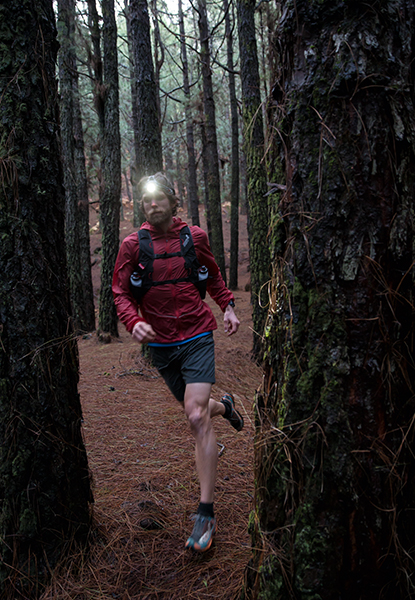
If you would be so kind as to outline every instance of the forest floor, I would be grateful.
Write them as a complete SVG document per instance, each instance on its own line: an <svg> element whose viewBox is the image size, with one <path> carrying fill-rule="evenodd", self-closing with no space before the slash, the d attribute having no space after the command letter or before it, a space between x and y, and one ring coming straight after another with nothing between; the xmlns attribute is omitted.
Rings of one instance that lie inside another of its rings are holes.
<svg viewBox="0 0 415 600"><path fill-rule="evenodd" d="M93 483L94 505L94 521L89 556L80 563L76 555L53 579L41 600L171 600L198 599L234 600L242 589L244 570L251 557L248 521L253 505L254 482L253 477L253 402L255 390L261 383L261 371L251 359L252 333L250 292L244 290L249 282L249 259L245 216L240 217L239 287L235 294L237 314L241 322L239 333L228 338L224 333L222 312L208 299L218 323L218 329L215 333L216 363L216 381L212 394L217 400L226 392L232 392L245 420L245 428L238 434L221 416L214 421L220 455L215 496L215 510L218 521L218 530L213 547L207 553L197 554L183 547L193 525L191 518L198 506L199 492L194 463L193 442L183 412L156 371L142 358L140 346L134 343L120 323L120 337L107 344L100 344L95 333L79 338L80 370L80 392L84 418L83 431ZM93 217L91 243L94 291L98 297L101 235L96 230L97 213ZM121 230L121 240L133 230L131 208L125 204ZM225 251L229 262L230 232L229 217L225 206L223 216ZM187 221L186 215L179 210L179 216Z"/></svg>

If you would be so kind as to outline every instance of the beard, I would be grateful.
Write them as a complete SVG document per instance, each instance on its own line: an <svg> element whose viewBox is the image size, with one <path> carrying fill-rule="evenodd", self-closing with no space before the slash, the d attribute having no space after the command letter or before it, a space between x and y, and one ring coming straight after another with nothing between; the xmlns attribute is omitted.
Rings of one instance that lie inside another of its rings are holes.
<svg viewBox="0 0 415 600"><path fill-rule="evenodd" d="M172 208L170 207L166 209L157 209L157 211L150 211L145 214L146 218L149 223L153 226L158 227L163 226L170 222L172 218Z"/></svg>

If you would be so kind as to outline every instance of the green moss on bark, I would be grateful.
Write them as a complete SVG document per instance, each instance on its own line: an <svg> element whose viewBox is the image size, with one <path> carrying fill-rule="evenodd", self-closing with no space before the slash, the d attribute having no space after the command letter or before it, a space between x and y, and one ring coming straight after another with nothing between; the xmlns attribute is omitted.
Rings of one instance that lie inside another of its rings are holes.
<svg viewBox="0 0 415 600"><path fill-rule="evenodd" d="M413 595L413 522L410 517L415 467L410 447L414 436L412 421L414 405L412 346L413 334L413 280L414 238L412 194L414 174L407 166L415 160L413 101L407 82L411 81L413 8L399 2L400 19L394 3L384 3L370 17L359 3L297 2L284 2L278 31L280 52L279 79L274 88L274 123L279 132L274 149L275 182L285 187L273 196L271 239L273 300L269 305L265 342L264 389L257 395L256 464L257 483L253 567L246 593L254 598L303 599L352 599L395 598L398 586L400 595Z"/></svg>

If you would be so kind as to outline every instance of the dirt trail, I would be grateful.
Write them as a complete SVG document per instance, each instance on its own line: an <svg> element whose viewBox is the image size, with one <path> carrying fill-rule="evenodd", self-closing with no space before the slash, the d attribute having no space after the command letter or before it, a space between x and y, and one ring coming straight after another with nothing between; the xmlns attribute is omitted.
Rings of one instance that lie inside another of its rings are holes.
<svg viewBox="0 0 415 600"><path fill-rule="evenodd" d="M237 313L241 321L240 331L230 339L223 333L222 312L209 300L218 322L218 329L215 333L217 381L212 394L218 400L226 390L233 393L245 419L245 429L237 434L221 416L214 421L220 455L214 508L218 519L218 531L213 548L203 556L184 550L184 544L193 524L190 518L198 505L198 486L194 465L193 444L184 415L157 372L141 358L140 348L120 324L120 338L107 345L98 344L95 333L79 340L81 374L80 391L84 417L84 435L93 482L96 526L90 559L77 574L69 572L55 580L44 599L76 599L165 600L201 599L232 600L240 590L244 569L250 558L250 541L247 530L253 495L253 397L261 379L261 371L249 360L252 341L250 294L244 289L249 277L245 218L241 217L240 283L235 295ZM132 231L131 213L125 209L121 230L123 238ZM97 261L93 268L95 288L99 285L99 255L95 254ZM225 249L229 249L229 224L224 214ZM100 236L92 235L92 253L100 244Z"/></svg>

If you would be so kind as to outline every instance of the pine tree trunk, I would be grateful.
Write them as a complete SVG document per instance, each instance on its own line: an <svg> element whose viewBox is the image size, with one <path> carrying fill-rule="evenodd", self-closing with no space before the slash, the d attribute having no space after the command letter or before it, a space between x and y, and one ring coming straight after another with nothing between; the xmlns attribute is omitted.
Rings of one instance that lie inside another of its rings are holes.
<svg viewBox="0 0 415 600"><path fill-rule="evenodd" d="M261 105L260 84L256 42L254 13L256 0L237 0L237 8L240 54L240 65L242 89L244 132L244 149L246 161L247 195L248 193L251 294L253 309L253 325L254 329L253 348L253 354L258 359L262 357L261 343L266 315L267 300L265 285L270 277L270 256L268 246L268 229L269 225L267 200L265 195L267 191L267 178L265 166L265 154Z"/></svg>
<svg viewBox="0 0 415 600"><path fill-rule="evenodd" d="M259 11L259 40L260 47L259 58L260 56L259 64L260 62L259 69L262 74L262 80L260 76L261 85L263 90L263 95L267 101L269 96L267 70L266 67L266 49L268 41L264 25L264 14L266 10L265 4L262 4ZM266 110L267 106L267 102L262 102L261 105L262 115L264 127L265 148L269 148L269 140L271 129L267 120L267 114Z"/></svg>
<svg viewBox="0 0 415 600"><path fill-rule="evenodd" d="M84 314L82 328L86 331L91 331L95 330L95 312L93 286L92 282L91 261L90 234L89 209L89 199L86 169L84 140L79 96L78 79L78 74L76 70L75 71L73 94L74 100L74 137L75 145L74 149L75 173L77 187L78 207L79 244L80 254L81 284L82 285Z"/></svg>
<svg viewBox="0 0 415 600"><path fill-rule="evenodd" d="M162 120L159 89L160 91L160 74L164 61L165 54L163 41L160 33L157 0L150 0L150 4L153 17L154 50L154 72L155 86L157 91L156 96L158 121L160 130L160 135L161 137L162 125ZM160 55L158 54L160 49Z"/></svg>
<svg viewBox="0 0 415 600"><path fill-rule="evenodd" d="M238 107L236 93L233 53L233 38L228 0L224 0L225 26L225 32L227 40L227 64L228 70L231 119L231 190L230 194L231 200L230 237L230 255L229 288L232 290L236 290L238 286L238 265L239 243L239 136Z"/></svg>
<svg viewBox="0 0 415 600"><path fill-rule="evenodd" d="M195 152L194 137L193 118L190 106L190 96L189 73L187 55L184 20L181 0L179 0L178 7L178 11L181 45L181 56L183 75L183 91L185 95L186 140L188 160L188 183L187 187L188 195L188 202L190 209L192 224L200 227L199 210L199 205L197 185L196 165Z"/></svg>
<svg viewBox="0 0 415 600"><path fill-rule="evenodd" d="M122 171L124 178L128 200L131 203L133 203L133 198L130 186L130 179L127 172L127 168L124 168Z"/></svg>
<svg viewBox="0 0 415 600"><path fill-rule="evenodd" d="M65 227L65 234L68 270L72 312L76 331L82 329L83 317L83 300L81 276L79 244L79 232L78 201L74 158L75 146L73 130L74 119L73 79L76 66L74 47L74 34L75 30L74 11L74 0L58 0L58 21L60 50L59 55L60 105L61 143L66 202L65 207L66 222Z"/></svg>
<svg viewBox="0 0 415 600"><path fill-rule="evenodd" d="M413 203L415 150L415 121L413 83L413 58L414 4L401 1L376 4L296 0L281 3L283 16L278 28L279 73L273 89L280 170L272 180L287 187L283 193L275 186L272 220L273 277L266 346L267 357L263 393L259 396L256 441L256 512L251 524L256 553L250 581L252 597L288 599L392 600L415 597L413 499L415 495L414 420L414 241Z"/></svg>
<svg viewBox="0 0 415 600"><path fill-rule="evenodd" d="M175 158L174 165L175 163L175 168L177 175L177 184L178 196L180 200L180 206L183 206L185 196L188 196L188 190L186 195L186 189L184 183L182 174L184 170L182 166L181 155L181 149L180 144L176 146ZM173 169L173 164L172 166Z"/></svg>
<svg viewBox="0 0 415 600"><path fill-rule="evenodd" d="M99 332L101 339L109 340L108 335L118 336L118 320L112 293L112 278L119 245L120 208L121 200L121 160L119 116L118 58L117 53L117 32L114 9L114 0L102 0L103 24L102 34L104 55L103 73L104 91L104 111L105 127L103 133L103 170L104 188L100 204L100 213L102 233L102 247L101 282L99 308Z"/></svg>
<svg viewBox="0 0 415 600"><path fill-rule="evenodd" d="M138 228L144 220L144 216L139 206L139 201L137 185L139 175L136 171L137 167L137 158L139 154L139 129L137 89L135 74L133 42L131 33L130 10L128 0L124 0L125 6L124 13L125 13L127 33L130 70L131 107L134 145L134 159L130 162L133 203L133 225Z"/></svg>
<svg viewBox="0 0 415 600"><path fill-rule="evenodd" d="M89 52L89 62L92 67L94 90L94 104L99 121L100 136L105 127L103 76L103 65L101 49L101 33L99 24L100 18L96 6L96 0L87 0L88 8L88 26L91 37L92 48ZM100 145L102 145L102 141L100 138Z"/></svg>
<svg viewBox="0 0 415 600"><path fill-rule="evenodd" d="M163 166L160 124L158 114L158 91L155 80L153 61L151 49L150 25L147 2L146 0L131 0L129 9L130 21L131 44L133 51L136 95L137 101L137 121L138 129L136 138L137 144L135 149L136 155L136 161L135 174L137 183L144 175L149 175L162 170Z"/></svg>
<svg viewBox="0 0 415 600"><path fill-rule="evenodd" d="M91 331L95 329L95 317L91 270L89 234L89 209L82 127L78 94L78 78L74 46L75 42L75 0L59 0L58 5L59 10L58 23L60 47L59 56L61 141L66 197L66 225L65 232L67 259L71 294L72 313L74 317L76 330Z"/></svg>
<svg viewBox="0 0 415 600"><path fill-rule="evenodd" d="M206 141L206 153L208 172L208 197L212 236L212 251L226 284L226 275L223 236L220 185L219 162L217 142L215 107L210 61L209 33L206 4L206 0L198 0L198 21L200 37L200 55L203 83L203 98L205 119Z"/></svg>
<svg viewBox="0 0 415 600"><path fill-rule="evenodd" d="M87 459L81 433L82 412L77 389L78 375L78 354L71 324L64 235L65 200L59 142L57 92L55 77L57 42L52 0L25 1L17 0L2 4L0 24L2 55L0 70L1 123L0 128L1 162L0 177L0 267L2 275L0 289L0 594L3 600L37 597L70 542L84 542L89 528L91 495Z"/></svg>
<svg viewBox="0 0 415 600"><path fill-rule="evenodd" d="M246 162L245 153L242 147L241 156L240 167L242 199L241 204L241 215L248 215L248 197L247 190L246 167ZM247 226L248 230L249 232L249 226Z"/></svg>
<svg viewBox="0 0 415 600"><path fill-rule="evenodd" d="M208 237L210 246L212 247L212 230L210 209L208 184L209 182L209 175L207 155L207 147L206 130L204 120L204 116L202 113L201 118L200 127L202 150L201 148L202 160L202 164L205 198L206 224Z"/></svg>
<svg viewBox="0 0 415 600"><path fill-rule="evenodd" d="M91 40L91 46L87 48L88 53L89 69L93 86L94 107L98 118L99 128L98 141L100 166L96 168L98 183L98 197L100 202L102 197L104 188L103 177L103 152L105 121L105 111L104 107L105 99L105 88L103 84L103 65L101 49L101 41L100 18L96 6L96 0L87 0L88 10L88 24ZM99 215L99 222L101 220Z"/></svg>

